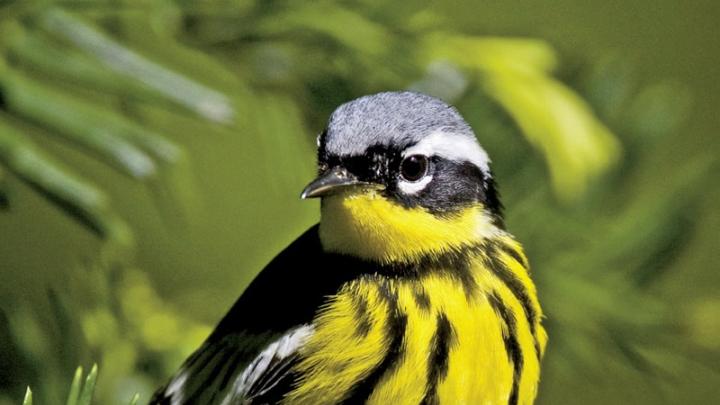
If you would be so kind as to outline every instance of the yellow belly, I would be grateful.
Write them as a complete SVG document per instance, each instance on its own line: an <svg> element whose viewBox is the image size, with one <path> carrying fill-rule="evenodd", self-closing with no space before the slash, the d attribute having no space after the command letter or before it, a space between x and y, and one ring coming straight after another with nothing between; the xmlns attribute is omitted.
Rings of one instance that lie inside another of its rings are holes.
<svg viewBox="0 0 720 405"><path fill-rule="evenodd" d="M448 277L430 274L415 280L381 280L370 278L358 282L337 295L319 318L316 331L306 348L306 359L299 369L311 374L287 400L292 403L334 403L346 398L389 354L389 340L385 335L392 318L399 315L406 319L399 354L384 370L381 377L373 387L367 400L368 404L412 404L429 403L452 404L509 404L514 378L520 380L515 389L516 404L529 404L533 402L539 377L539 357L529 325L522 316L523 309L506 288L487 272L477 271L473 280L477 287L470 294L458 281ZM507 348L508 328L487 297L488 292L496 294L517 319L514 329L514 335L522 352L521 374L517 376ZM441 358L437 354L444 349L437 346L437 331L440 317L444 317L451 328L444 372L431 370ZM359 294L364 295L371 314L370 330L362 338L358 334L358 313L353 304ZM390 293L395 301L388 303L381 297ZM544 331L540 328L542 337L540 346L544 346Z"/></svg>
<svg viewBox="0 0 720 405"><path fill-rule="evenodd" d="M531 404L536 396L540 359L547 338L540 322L542 314L521 246L509 235L490 220L481 204L470 206L450 216L437 216L423 209L402 207L374 191L336 196L323 200L320 236L325 251L344 254L388 267L384 275L374 275L370 265L367 274L342 290L321 311L314 323L315 333L303 349L303 358L296 370L302 377L296 389L285 398L287 403L331 404L346 400L391 405L429 403L456 404ZM417 266L404 274L392 273L395 265ZM438 338L439 325L450 325L443 339ZM447 340L453 343L446 347L437 345L437 341ZM392 334L401 329L402 336Z"/></svg>
<svg viewBox="0 0 720 405"><path fill-rule="evenodd" d="M398 368L393 374L385 377L370 397L369 404L418 404L424 398L428 384L428 360L431 356L431 350L438 350L430 345L437 325L436 319L439 313L445 314L453 329L453 340L449 353L447 373L437 386L437 398L441 404L508 404L513 378L513 367L508 358L504 344L502 325L493 309L482 295L468 296L454 281L438 277L429 277L423 281L430 305L426 310L418 305L414 298L413 287L407 283L398 285L399 308L408 315L408 326L405 337L406 348ZM522 384L518 403L531 403L534 397L535 385L538 379L538 367L527 363L538 363L534 354L524 361L523 368L530 368L521 378L529 383Z"/></svg>

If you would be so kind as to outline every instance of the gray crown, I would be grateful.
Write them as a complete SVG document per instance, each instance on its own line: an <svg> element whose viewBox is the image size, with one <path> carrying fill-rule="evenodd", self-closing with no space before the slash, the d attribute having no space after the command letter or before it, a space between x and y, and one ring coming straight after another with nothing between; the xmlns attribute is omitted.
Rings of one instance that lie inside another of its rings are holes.
<svg viewBox="0 0 720 405"><path fill-rule="evenodd" d="M326 153L333 155L362 155L370 146L381 145L403 148L415 144L431 133L441 131L470 137L474 140L475 136L472 130L455 108L436 98L419 93L404 91L406 92L386 92L365 96L346 103L337 108L330 118L325 143Z"/></svg>

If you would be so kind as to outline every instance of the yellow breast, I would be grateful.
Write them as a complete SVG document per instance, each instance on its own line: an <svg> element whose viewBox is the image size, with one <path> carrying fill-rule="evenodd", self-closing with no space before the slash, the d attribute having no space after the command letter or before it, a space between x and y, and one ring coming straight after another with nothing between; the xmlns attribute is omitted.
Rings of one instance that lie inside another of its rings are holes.
<svg viewBox="0 0 720 405"><path fill-rule="evenodd" d="M471 259L471 278L467 279L452 276L451 269L431 269L417 277L393 278L378 274L361 278L345 287L319 315L315 324L316 332L304 349L304 359L297 370L305 376L298 388L286 398L288 403L335 403L349 398L373 404L408 404L431 403L454 404L529 404L535 399L539 374L539 363L546 338L539 321L540 314L534 298L534 287L525 291L532 295L532 320L516 290L506 284L487 263L480 251ZM506 269L524 270L522 264L498 249L493 251Z"/></svg>
<svg viewBox="0 0 720 405"><path fill-rule="evenodd" d="M315 332L301 351L302 359L295 369L300 378L295 390L286 396L285 403L331 404L346 400L353 403L388 404L531 404L536 395L542 353L547 339L540 322L542 315L523 251L516 241L487 217L481 205L467 207L455 213L439 216L420 208L410 209L391 202L372 191L364 194L334 196L323 201L320 235L324 249L367 260L367 274L348 284L321 309L314 322Z"/></svg>
<svg viewBox="0 0 720 405"><path fill-rule="evenodd" d="M512 387L513 368L508 359L503 342L501 323L488 302L480 296L467 297L464 291L453 281L443 277L429 276L423 282L429 306L418 304L412 284L404 283L398 286L399 309L408 316L408 328L405 335L405 349L395 369L384 378L370 398L369 404L411 404L428 403L458 404L507 403ZM438 333L446 327L450 332Z"/></svg>

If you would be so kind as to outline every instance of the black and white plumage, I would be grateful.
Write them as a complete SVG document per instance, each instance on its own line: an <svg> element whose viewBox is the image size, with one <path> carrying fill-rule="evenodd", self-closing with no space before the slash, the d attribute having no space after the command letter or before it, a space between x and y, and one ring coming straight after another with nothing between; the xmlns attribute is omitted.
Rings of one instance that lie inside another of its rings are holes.
<svg viewBox="0 0 720 405"><path fill-rule="evenodd" d="M176 374L164 387L157 391L150 403L168 405L193 404L237 404L244 403L261 404L278 402L293 382L291 370L296 351L313 332L311 324L317 309L344 284L356 277L362 271L363 263L350 257L323 253L318 234L318 226L314 226L271 261L249 286L201 347L184 363Z"/></svg>
<svg viewBox="0 0 720 405"><path fill-rule="evenodd" d="M402 357L410 314L398 304L400 296L416 301L420 312L438 309L432 302L451 296L466 297L480 290L471 272L473 260L494 249L484 239L508 237L503 230L501 208L485 151L479 146L470 127L454 108L432 97L410 92L394 92L363 97L340 106L331 116L328 126L318 139L319 178L308 186L302 196L319 197L329 188L371 186L384 207L411 215L402 223L411 228L417 217L435 225L415 231L416 239L403 237L403 229L394 229L386 224L366 224L373 218L382 218L389 210L359 218L355 228L364 232L338 234L331 229L321 243L322 227L314 226L271 261L253 281L201 347L183 365L173 378L155 394L150 404L269 404L281 402L302 403L334 394L326 403L365 403ZM446 375L448 351L456 346L451 313L442 312L429 328L437 328L431 347L442 348L438 355L411 353L416 363L428 362L428 385L421 381L408 388L429 398L436 398L438 386ZM464 232L457 245L445 245L446 240L433 240L444 221L460 221L464 209L474 216L444 234ZM439 293L423 286L420 281L429 275L449 284ZM344 360L341 351L354 344L362 348L368 344L372 350ZM399 242L391 254L385 255L385 229ZM416 249L417 242L434 241L424 250ZM420 157L414 171L406 165L415 157ZM348 212L335 212L336 219ZM409 287L400 295L399 286ZM332 346L339 341L343 343L341 348ZM328 224L324 210L322 223Z"/></svg>

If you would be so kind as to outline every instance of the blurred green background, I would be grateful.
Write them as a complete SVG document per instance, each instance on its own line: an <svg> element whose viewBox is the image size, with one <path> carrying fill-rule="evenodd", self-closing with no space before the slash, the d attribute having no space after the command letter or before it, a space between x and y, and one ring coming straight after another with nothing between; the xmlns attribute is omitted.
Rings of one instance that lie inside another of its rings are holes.
<svg viewBox="0 0 720 405"><path fill-rule="evenodd" d="M256 273L278 251L319 218L317 202L300 201L297 194L314 173L314 138L336 105L372 92L412 88L441 97L459 107L492 157L506 208L508 228L525 244L546 313L550 337L538 404L586 403L705 404L720 396L720 248L719 175L720 81L718 77L720 3L711 1L557 1L341 2L132 0L40 1L0 0L0 365L0 404L19 403L28 384L38 404L64 403L75 367L100 364L96 403L127 403L136 391L144 402L200 342Z"/></svg>

